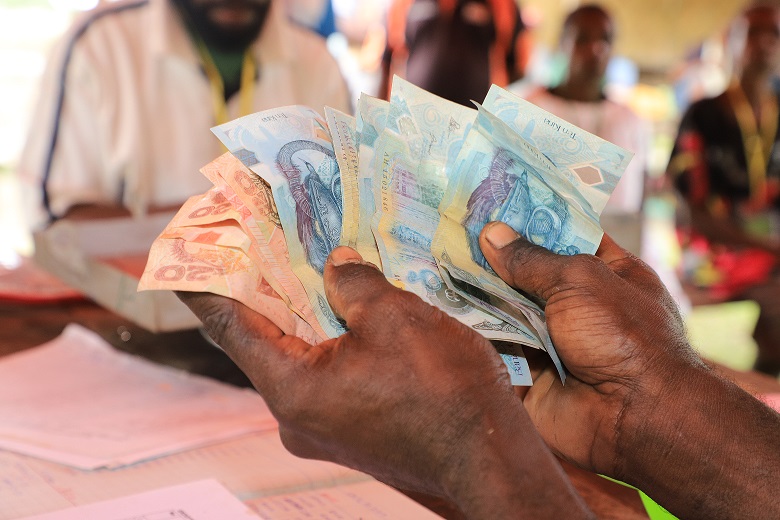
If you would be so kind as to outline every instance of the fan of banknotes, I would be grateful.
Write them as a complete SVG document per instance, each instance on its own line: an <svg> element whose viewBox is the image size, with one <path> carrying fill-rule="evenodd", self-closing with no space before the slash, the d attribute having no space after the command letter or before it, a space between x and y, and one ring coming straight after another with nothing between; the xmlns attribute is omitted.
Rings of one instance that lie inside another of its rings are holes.
<svg viewBox="0 0 780 520"><path fill-rule="evenodd" d="M138 289L205 291L233 298L267 317L286 332L314 343L345 333L344 326L333 313L324 294L323 271L329 252L338 245L350 246L375 265L398 287L411 291L493 341L506 364L514 385L530 385L531 379L521 346L530 346L547 351L564 379L564 371L548 334L543 309L497 277L481 253L477 238L484 224L497 219L507 223L531 241L562 255L594 254L601 240L600 214L632 154L534 106L494 85L482 104L473 109L446 101L396 77L389 102L363 95L359 99L356 118L326 107L325 118L307 106L288 106L253 114L212 129L229 151L200 170L215 185L206 193L188 200L153 245Z"/></svg>

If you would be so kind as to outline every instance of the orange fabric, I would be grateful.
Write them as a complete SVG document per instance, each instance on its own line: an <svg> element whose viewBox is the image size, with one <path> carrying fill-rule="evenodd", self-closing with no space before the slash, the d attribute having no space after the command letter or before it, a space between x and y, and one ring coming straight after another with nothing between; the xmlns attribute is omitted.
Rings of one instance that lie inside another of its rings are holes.
<svg viewBox="0 0 780 520"><path fill-rule="evenodd" d="M488 0L491 9L496 32L496 37L493 45L491 49L490 58L491 81L496 84L502 86L506 86L510 80L510 73L507 69L506 57L510 48L513 46L514 29L517 23L517 7L513 0Z"/></svg>
<svg viewBox="0 0 780 520"><path fill-rule="evenodd" d="M454 12L456 6L457 0L439 0L440 11L446 14L450 14Z"/></svg>
<svg viewBox="0 0 780 520"><path fill-rule="evenodd" d="M401 53L405 58L406 52L406 40L405 36L408 11L415 0L395 0L390 6L388 12L387 33L388 45L393 53Z"/></svg>

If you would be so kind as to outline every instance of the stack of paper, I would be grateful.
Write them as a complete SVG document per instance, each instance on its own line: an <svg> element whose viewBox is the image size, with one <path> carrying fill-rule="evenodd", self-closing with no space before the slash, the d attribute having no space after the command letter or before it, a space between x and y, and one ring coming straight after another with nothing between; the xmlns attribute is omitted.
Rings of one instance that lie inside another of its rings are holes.
<svg viewBox="0 0 780 520"><path fill-rule="evenodd" d="M158 365L116 350L95 334L77 325L70 325L60 337L45 345L4 358L0 365L0 447L85 469L121 466L242 435L276 428L276 422L262 399L252 390L240 389L208 379Z"/></svg>

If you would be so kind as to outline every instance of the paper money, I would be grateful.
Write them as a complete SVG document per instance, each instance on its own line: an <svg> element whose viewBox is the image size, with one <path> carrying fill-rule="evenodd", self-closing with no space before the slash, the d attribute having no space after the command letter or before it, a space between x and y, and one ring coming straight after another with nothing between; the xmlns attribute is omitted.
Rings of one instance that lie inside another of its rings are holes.
<svg viewBox="0 0 780 520"><path fill-rule="evenodd" d="M358 150L356 122L355 118L329 107L325 107L325 113L328 126L330 130L334 150L340 171L342 194L342 226L340 240L340 244L357 250L360 204L358 186Z"/></svg>
<svg viewBox="0 0 780 520"><path fill-rule="evenodd" d="M215 190L227 200L235 211L233 218L238 221L245 233L250 236L258 252L257 261L270 284L297 314L313 327L319 337L324 339L327 335L319 323L303 285L294 273L290 264L286 241L270 186L247 168L244 164L231 154L225 153L200 171L215 184ZM194 210L192 216L205 212L204 208ZM192 220L189 225L196 225Z"/></svg>
<svg viewBox="0 0 780 520"><path fill-rule="evenodd" d="M178 227L170 224L152 246L146 268L139 285L139 290L156 290L165 289L195 292L208 292L232 298L263 315L285 332L315 342L320 339L311 326L296 314L291 312L287 304L268 282L257 262L253 262L249 253L251 243L235 221L228 216L211 214L211 222L201 222L197 227ZM193 197L183 207L174 220L186 221L192 213L193 205L201 207L202 197Z"/></svg>
<svg viewBox="0 0 780 520"><path fill-rule="evenodd" d="M389 103L362 93L358 102L358 113L356 119L356 126L358 139L359 175L358 181L359 201L360 208L359 213L357 250L366 261L381 267L381 262L371 225L376 209L374 180L375 162L375 144L380 132L385 126L389 112Z"/></svg>
<svg viewBox="0 0 780 520"><path fill-rule="evenodd" d="M556 167L558 177L567 179L581 196L588 202L593 212L591 216L600 215L608 199L633 156L632 153L578 127L493 84L483 104L486 110L505 122L529 143L544 154Z"/></svg>
<svg viewBox="0 0 780 520"><path fill-rule="evenodd" d="M520 132L491 113L485 107L479 106L479 114L456 160L450 184L439 208L442 216L432 247L433 253L442 268L454 277L489 297L477 298L489 305L499 301L507 303L512 307L501 309L516 317L520 313L535 327L563 377L563 373L543 321L543 312L537 305L505 283L490 268L479 247L479 234L486 223L496 220L504 221L530 241L560 254L570 255L584 253L595 254L603 234L597 220L603 206L598 189L585 190L582 178L571 169L558 166L548 157L555 155L553 149L542 150L526 139L537 126L546 125L551 128L550 119L534 120L527 113L522 116L527 122ZM579 146L561 153L570 154L565 163L586 165L596 170L593 179L605 177L597 167L610 162L594 160L592 147ZM592 141L591 135L577 129L561 135L587 143ZM561 142L536 136L536 142L561 147ZM506 105L503 109L504 116L514 113ZM609 149L611 155L618 148L610 145ZM630 158L630 154L622 150L622 156Z"/></svg>
<svg viewBox="0 0 780 520"><path fill-rule="evenodd" d="M397 78L393 84L388 124L376 142L377 169L379 201L374 218L374 234L385 274L400 287L414 292L425 301L440 308L463 323L473 328L489 339L510 341L542 348L539 338L523 323L510 324L476 307L444 282L431 251L431 243L439 222L438 207L448 183L445 167L448 155L455 156L476 115L475 111L442 99ZM402 130L402 135L391 130L393 126Z"/></svg>
<svg viewBox="0 0 780 520"><path fill-rule="evenodd" d="M342 196L340 172L326 122L312 109L298 105L269 110L240 118L212 129L229 151L243 160L251 170L270 185L287 245L290 266L305 289L318 322L328 337L336 337L345 331L328 304L325 296L323 278L324 264L331 250L339 245L342 222Z"/></svg>
<svg viewBox="0 0 780 520"><path fill-rule="evenodd" d="M447 102L395 77L390 102L362 95L355 118L326 107L324 119L311 108L296 106L277 108L242 118L212 129L229 151L201 170L215 188L188 201L155 243L140 287L211 292L231 297L265 315L286 332L315 343L346 331L327 303L322 275L326 258L336 245L348 245L382 269L391 282L441 309L494 342L514 384L531 385L530 372L520 344L546 350L565 381L565 371L547 331L543 310L532 300L505 284L493 271L479 249L478 236L485 224L496 219L507 223L531 241L560 254L594 254L603 235L597 219L631 154L551 115L495 86L477 110Z"/></svg>

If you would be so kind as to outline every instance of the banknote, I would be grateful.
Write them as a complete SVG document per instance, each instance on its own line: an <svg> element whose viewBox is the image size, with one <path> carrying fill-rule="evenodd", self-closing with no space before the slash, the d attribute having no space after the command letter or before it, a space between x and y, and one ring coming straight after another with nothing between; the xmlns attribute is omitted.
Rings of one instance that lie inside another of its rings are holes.
<svg viewBox="0 0 780 520"><path fill-rule="evenodd" d="M563 381L566 374L547 330L544 312L537 302L502 282L483 256L477 239L484 225L493 220L504 221L532 242L563 255L594 254L601 240L600 213L631 157L631 153L586 132L494 86L477 110L446 101L395 77L389 102L361 94L354 117L326 107L324 118L308 107L292 106L258 112L212 129L229 151L201 170L214 186L204 195L189 199L155 243L142 284L143 288L208 291L232 297L273 320L280 328L314 343L346 331L329 306L324 292L323 273L326 258L336 245L352 246L368 261L378 265L393 284L418 295L494 342L514 384L531 385L530 372L521 345L547 350Z"/></svg>
<svg viewBox="0 0 780 520"><path fill-rule="evenodd" d="M385 130L377 141L377 162L374 175L382 175L377 184L380 188L378 208L374 220L375 234L383 263L390 265L385 274L402 280L408 261L413 255L427 263L432 259L431 245L440 220L439 209L464 142L465 136L469 134L477 114L475 110L441 99L397 77L393 81L389 113ZM478 315L491 315L492 319L515 329L523 337L514 339L539 348L550 343L538 309L528 310L524 304L519 306L528 317L517 313L511 324L490 305L479 305ZM461 292L452 284L446 284L452 294L458 294L473 305L479 301ZM488 330L482 330L490 338Z"/></svg>
<svg viewBox="0 0 780 520"><path fill-rule="evenodd" d="M387 125L376 141L375 192L380 202L376 207L373 222L374 232L378 242L382 232L391 229L394 223L401 223L428 238L428 246L438 225L439 218L438 207L448 183L445 167L450 161L455 159L466 135L476 116L477 111L440 98L396 76L393 83ZM426 247L426 254L430 253L430 247Z"/></svg>
<svg viewBox="0 0 780 520"><path fill-rule="evenodd" d="M440 206L441 218L432 246L433 255L442 266L448 269L451 275L513 304L519 309L532 309L541 315L541 310L531 301L510 287L493 272L482 254L479 244L479 234L485 224L502 216L521 216L510 223L519 233L525 233L526 227L517 228L521 218L534 212L547 218L534 231L551 232L544 236L546 242L550 241L549 234L556 229L553 225L567 223L571 219L560 218L561 210L569 210L555 194L538 208L531 206L523 207L524 197L529 198L529 176L536 181L544 174L529 164L528 155L521 157L517 154L517 144L505 142L493 133L499 128L484 110L480 110L475 124L469 133L457 159L449 186Z"/></svg>
<svg viewBox="0 0 780 520"><path fill-rule="evenodd" d="M291 312L285 302L262 275L258 267L243 249L219 245L236 238L223 239L223 232L228 233L239 225L222 225L216 224L198 231L194 227L180 233L189 237L176 237L177 231L174 227L166 230L168 237L160 236L152 245L146 267L139 284L139 290L159 290L164 289L197 292L209 292L234 299L266 317L286 333L300 337L315 343L319 338L310 325L296 314Z"/></svg>
<svg viewBox="0 0 780 520"><path fill-rule="evenodd" d="M323 278L324 264L331 250L339 245L342 222L342 194L340 172L326 122L312 109L300 106L290 106L265 111L240 118L211 129L225 146L256 174L270 185L281 225L286 240L290 266L305 289L318 322L327 337L336 337L346 330L333 313L325 298Z"/></svg>
<svg viewBox="0 0 780 520"><path fill-rule="evenodd" d="M449 267L457 272L457 268L443 262L437 262L439 272L447 287L461 298L471 303L475 308L480 309L493 316L500 319L502 323L512 327L517 331L526 336L526 341L513 341L516 343L533 347L546 351L549 355L562 381L566 381L566 372L549 335L543 315L540 309L532 307L519 309L518 304L512 304L480 289L476 286L462 280L470 278L470 274L463 272L459 273L460 279L449 275ZM505 351L502 354L511 374L513 361L505 357L511 354ZM485 329L488 323L482 323L481 328ZM489 337L488 333L482 332L485 337Z"/></svg>
<svg viewBox="0 0 780 520"><path fill-rule="evenodd" d="M431 251L431 243L439 221L438 207L447 185L446 165L450 156L454 158L476 114L474 110L446 101L396 77L393 87L388 125L376 141L377 168L375 174L378 178L379 200L373 222L374 233L382 262L382 268L388 278L395 281L398 286L416 293L425 301L438 307L491 340L500 340L540 346L538 337L522 323L510 324L478 308L451 289L442 279ZM402 133L394 132L392 128L398 128Z"/></svg>
<svg viewBox="0 0 780 520"><path fill-rule="evenodd" d="M633 157L633 153L579 128L564 120L553 115L498 86L493 84L483 104L486 110L505 122L528 142L543 153L556 167L559 176L568 180L587 201L595 214L600 215L606 203L625 169Z"/></svg>
<svg viewBox="0 0 780 520"><path fill-rule="evenodd" d="M380 267L381 263L371 225L376 209L374 181L375 161L375 144L380 132L384 129L389 111L389 102L362 94L358 101L358 112L356 118L356 126L358 141L358 171L359 213L357 250L365 260Z"/></svg>
<svg viewBox="0 0 780 520"><path fill-rule="evenodd" d="M325 114L341 176L341 180L343 215L340 244L357 250L360 206L358 187L358 150L356 122L355 118L329 107L325 107Z"/></svg>
<svg viewBox="0 0 780 520"><path fill-rule="evenodd" d="M479 114L456 160L450 185L440 207L442 217L432 245L433 253L442 269L446 269L452 277L475 287L497 301L508 303L512 308L503 308L515 316L517 310L534 325L547 350L556 358L543 319L543 312L537 305L502 281L489 266L479 247L479 233L487 222L499 220L508 224L530 241L560 254L596 253L602 234L597 214L581 189L580 183L571 176L560 173L560 168L522 134L480 105Z"/></svg>
<svg viewBox="0 0 780 520"><path fill-rule="evenodd" d="M270 185L251 172L241 161L228 152L219 157L200 170L216 186L210 191L220 196L219 201L224 197L234 210L234 219L238 221L245 232L251 239L259 254L257 260L270 284L288 304L290 308L310 324L321 338L326 338L325 332L320 326L303 285L294 273L290 264L286 241L273 197ZM221 209L211 209L210 201L205 200L202 207L193 207L189 217L189 225L199 225L192 217L204 216L200 220L205 221ZM214 207L222 209L222 204Z"/></svg>

